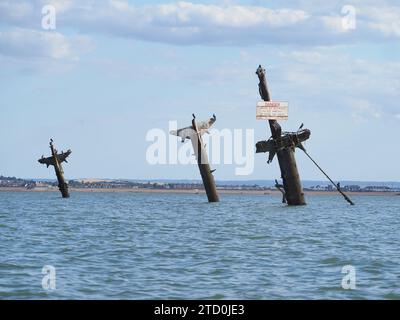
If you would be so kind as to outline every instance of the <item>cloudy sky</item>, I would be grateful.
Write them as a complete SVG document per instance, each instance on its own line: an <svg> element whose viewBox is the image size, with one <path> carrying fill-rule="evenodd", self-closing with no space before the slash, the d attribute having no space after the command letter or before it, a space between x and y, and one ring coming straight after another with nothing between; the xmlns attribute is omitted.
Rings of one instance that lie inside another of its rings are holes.
<svg viewBox="0 0 400 320"><path fill-rule="evenodd" d="M146 135L153 127L168 131L168 121L177 120L179 126L189 126L192 112L205 120L215 112L217 116L216 129L253 129L255 142L269 137L266 122L255 120L255 107L259 97L255 70L260 63L266 68L270 92L273 100L289 101L289 120L281 123L285 131L295 131L302 122L313 132L306 146L310 154L336 179L391 181L400 181L399 159L400 93L400 7L398 1L304 1L184 1L180 2L111 0L105 1L80 0L34 1L0 0L0 174L20 177L53 178L55 173L35 161L43 154L49 154L48 141L52 137L60 149L72 148L70 162L64 167L67 178L89 177L147 179L199 178L198 168L192 165L150 165L146 160L146 150L152 142L146 141ZM279 177L278 162L267 165L265 154L256 154L253 174L244 177L235 175L236 165L214 165L216 179L274 179ZM301 151L296 151L297 160L302 179L324 179ZM43 7L52 4L56 10L56 29L45 30L42 25Z"/></svg>

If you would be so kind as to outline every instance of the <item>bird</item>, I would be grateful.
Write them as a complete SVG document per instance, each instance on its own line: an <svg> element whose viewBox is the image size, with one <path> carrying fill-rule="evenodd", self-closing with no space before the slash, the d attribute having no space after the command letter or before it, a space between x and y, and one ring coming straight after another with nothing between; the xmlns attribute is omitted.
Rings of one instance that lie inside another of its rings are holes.
<svg viewBox="0 0 400 320"><path fill-rule="evenodd" d="M179 136L180 138L181 136L181 141L182 143L185 142L185 139L189 139L194 135L196 134L195 129L194 131L192 127L186 127L178 130L174 130L170 131L170 134Z"/></svg>
<svg viewBox="0 0 400 320"><path fill-rule="evenodd" d="M212 118L211 118L207 121L202 121L198 123L197 124L197 128L200 133L201 134L205 133L209 133L208 130L213 124L216 120L216 117L214 113Z"/></svg>
<svg viewBox="0 0 400 320"><path fill-rule="evenodd" d="M191 126L180 129L170 131L170 134L179 136L181 139L182 143L187 139L191 139L192 136L196 135L196 132L192 126ZM211 127L216 120L216 117L214 113L213 117L206 121L196 122L196 126L199 134L202 135L205 133L209 133L208 129ZM194 118L195 120L195 115L193 114L192 114Z"/></svg>

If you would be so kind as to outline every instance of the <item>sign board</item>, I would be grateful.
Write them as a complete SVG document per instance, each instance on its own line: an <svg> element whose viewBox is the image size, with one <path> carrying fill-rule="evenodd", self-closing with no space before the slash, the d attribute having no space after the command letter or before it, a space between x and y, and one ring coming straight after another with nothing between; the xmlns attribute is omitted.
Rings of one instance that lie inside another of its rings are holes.
<svg viewBox="0 0 400 320"><path fill-rule="evenodd" d="M265 101L261 101L257 103L256 112L256 119L259 120L287 120L288 118L288 102Z"/></svg>

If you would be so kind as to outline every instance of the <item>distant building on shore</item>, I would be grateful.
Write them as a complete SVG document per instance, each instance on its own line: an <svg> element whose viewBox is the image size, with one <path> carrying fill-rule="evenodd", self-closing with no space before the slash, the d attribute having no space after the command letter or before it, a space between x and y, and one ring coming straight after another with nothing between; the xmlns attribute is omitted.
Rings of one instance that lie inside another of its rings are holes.
<svg viewBox="0 0 400 320"><path fill-rule="evenodd" d="M203 184L199 182L169 182L145 181L141 182L129 180L92 179L70 180L68 183L71 188L80 189L139 189L172 190L204 190ZM0 175L0 188L18 188L42 190L46 190L57 187L57 181L38 181L21 179L14 177L5 177ZM396 187L395 184L390 187L386 185L373 185L362 187L356 184L341 186L341 190L349 192L400 192L400 187ZM261 186L257 184L230 184L222 182L217 183L217 190L264 191L275 190L274 186ZM305 191L311 191L332 192L336 191L335 187L331 185L318 185L304 188Z"/></svg>

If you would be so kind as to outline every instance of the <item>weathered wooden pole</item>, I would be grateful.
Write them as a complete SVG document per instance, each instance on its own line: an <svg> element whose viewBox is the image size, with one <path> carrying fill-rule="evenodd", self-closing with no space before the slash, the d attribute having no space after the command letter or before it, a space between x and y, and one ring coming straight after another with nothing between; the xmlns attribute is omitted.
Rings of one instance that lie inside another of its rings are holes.
<svg viewBox="0 0 400 320"><path fill-rule="evenodd" d="M195 120L195 116L193 113L192 125L188 127L183 128L176 131L174 130L169 133L175 135L181 138L184 143L186 139L190 139L193 147L194 152L202 179L203 183L207 196L209 202L218 202L219 199L214 178L213 173L216 170L211 170L210 167L207 154L202 139L202 134L209 131L208 130L216 120L215 115L207 121L203 121L197 124Z"/></svg>
<svg viewBox="0 0 400 320"><path fill-rule="evenodd" d="M209 202L219 202L219 199L215 183L214 177L209 164L208 158L202 139L201 135L198 129L195 121L195 117L193 117L192 122L192 126L196 133L191 136L191 141L197 161L199 169L203 182L203 183L207 196Z"/></svg>
<svg viewBox="0 0 400 320"><path fill-rule="evenodd" d="M62 166L62 162L67 162L66 159L71 153L71 150L68 150L68 151L64 153L58 154L56 149L54 148L53 141L54 140L50 139L50 147L52 155L51 157L46 158L45 159L43 155L42 158L38 160L40 162L38 163L46 164L48 168L49 165L53 165L54 167L58 182L58 186L63 198L69 198L68 184L65 182L63 169Z"/></svg>
<svg viewBox="0 0 400 320"><path fill-rule="evenodd" d="M294 154L295 145L290 146L285 146L281 147L276 150L281 173L281 177L283 181L283 185L285 193L284 197L285 197L288 205L304 205L306 204L298 171ZM260 65L257 70L256 73L259 79L259 91L261 98L265 101L271 101L266 79L265 74L265 70ZM278 145L282 138L282 128L276 120L269 120L269 124L273 140L277 143Z"/></svg>

